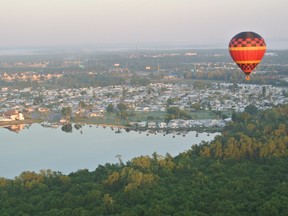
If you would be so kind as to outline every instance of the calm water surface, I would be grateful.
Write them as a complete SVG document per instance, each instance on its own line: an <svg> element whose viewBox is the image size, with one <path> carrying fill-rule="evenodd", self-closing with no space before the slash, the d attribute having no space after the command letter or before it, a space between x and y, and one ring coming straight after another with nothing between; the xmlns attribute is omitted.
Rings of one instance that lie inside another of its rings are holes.
<svg viewBox="0 0 288 216"><path fill-rule="evenodd" d="M168 153L174 156L191 148L192 144L198 144L203 140L208 141L212 140L218 133L210 134L210 136L206 133L200 133L196 138L196 132L190 132L184 135L168 134L164 136L163 133L154 133L130 131L126 132L123 128L120 133L115 133L117 129L112 130L110 127L84 126L79 130L73 129L72 133L63 132L60 127L56 129L50 128L44 128L38 124L33 125L20 131L19 133L12 132L4 128L0 128L0 177L13 178L24 171L33 171L38 172L42 169L49 169L67 174L78 170L87 168L91 171L95 170L99 164L112 163L118 163L119 161L116 155L120 155L124 163L134 158L143 155L151 155L155 152L164 156Z"/></svg>

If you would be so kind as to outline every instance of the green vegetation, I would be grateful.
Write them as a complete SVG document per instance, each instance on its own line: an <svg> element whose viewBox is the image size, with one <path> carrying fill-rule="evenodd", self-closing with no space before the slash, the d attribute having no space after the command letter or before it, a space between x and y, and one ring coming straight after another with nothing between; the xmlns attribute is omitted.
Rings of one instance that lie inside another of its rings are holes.
<svg viewBox="0 0 288 216"><path fill-rule="evenodd" d="M199 110L188 113L184 112L183 110L179 110L179 115L172 115L164 111L151 111L147 112L139 111L124 110L120 112L116 112L115 108L112 104L108 104L105 115L101 117L85 118L71 119L77 123L90 124L99 124L116 125L120 125L125 126L129 125L129 122L154 121L162 121L174 119L179 118L187 119L186 117L190 117L188 119L193 119L197 120L202 119L220 119L224 117L226 118L231 116L231 111L221 111Z"/></svg>
<svg viewBox="0 0 288 216"><path fill-rule="evenodd" d="M0 215L124 215L194 215L198 216L223 215L259 215L264 216L273 215L287 215L288 209L288 175L287 171L288 163L287 157L288 151L288 104L261 112L251 107L245 111L253 111L253 115L246 112L239 114L233 114L234 121L225 127L222 134L209 144L204 142L199 146L195 145L188 151L173 158L168 154L164 157L155 153L151 156L142 156L131 160L128 164L123 164L119 155L119 164L109 164L98 166L95 171L82 170L66 175L48 170L39 173L25 172L12 180L0 178Z"/></svg>
<svg viewBox="0 0 288 216"><path fill-rule="evenodd" d="M47 80L42 77L39 81L30 78L27 80L16 79L11 82L0 79L0 85L4 87L8 87L20 89L30 87L36 88L43 87L51 89L91 87L96 87L127 84L147 86L150 82L176 82L187 83L201 81L209 82L219 81L247 83L243 74L234 64L231 68L232 60L226 49L208 49L186 50L139 50L133 54L129 51L109 52L91 52L90 54L79 52L75 56L65 53L42 52L42 55L32 55L6 56L0 59L2 67L1 73L6 73L10 74L31 72L39 75L56 74L60 74L64 76ZM275 56L265 56L261 64L257 66L257 72L249 82L255 84L269 84L277 86L286 86L287 82L282 78L287 77L287 62L288 50L274 50ZM162 79L167 75L172 75L178 78L171 81ZM45 67L33 65L37 62L49 62ZM184 55L190 51L198 55L190 56ZM115 62L119 63L121 67L114 67ZM22 65L15 65L20 61ZM149 70L146 69L147 66L152 68ZM131 59L131 54L136 57ZM172 55L176 53L180 55Z"/></svg>
<svg viewBox="0 0 288 216"><path fill-rule="evenodd" d="M72 112L72 108L70 107L64 107L61 109L61 113L64 117L69 118L71 117Z"/></svg>
<svg viewBox="0 0 288 216"><path fill-rule="evenodd" d="M191 119L191 117L187 111L183 110L182 110L178 107L168 107L167 109L166 122L168 122L172 119L178 118L188 120L186 119Z"/></svg>

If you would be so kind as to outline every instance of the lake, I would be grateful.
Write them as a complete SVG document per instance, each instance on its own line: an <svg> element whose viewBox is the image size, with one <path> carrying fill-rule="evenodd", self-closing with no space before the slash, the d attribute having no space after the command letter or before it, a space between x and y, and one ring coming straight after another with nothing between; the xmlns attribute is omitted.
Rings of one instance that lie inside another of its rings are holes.
<svg viewBox="0 0 288 216"><path fill-rule="evenodd" d="M147 155L151 156L155 152L163 156L167 153L173 156L190 149L193 144L199 144L202 140L209 141L220 133L210 133L212 134L192 132L184 134L171 133L169 134L144 131L141 132L133 131L126 132L125 129L120 129L98 126L85 125L78 130L74 127L71 133L64 132L61 127L55 128L46 128L38 124L34 124L26 126L22 130L12 129L18 133L0 127L0 135L1 139L0 146L0 177L11 178L18 176L24 171L33 171L38 172L42 169L49 169L66 174L82 169L88 169L93 172L100 164L104 165L107 163L118 163L119 159L115 156L120 155L123 162L127 162L133 158L143 155Z"/></svg>

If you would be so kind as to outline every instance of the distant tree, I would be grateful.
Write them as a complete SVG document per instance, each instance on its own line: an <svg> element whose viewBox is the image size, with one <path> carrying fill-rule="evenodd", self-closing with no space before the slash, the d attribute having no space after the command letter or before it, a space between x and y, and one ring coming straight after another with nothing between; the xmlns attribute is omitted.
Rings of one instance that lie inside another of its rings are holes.
<svg viewBox="0 0 288 216"><path fill-rule="evenodd" d="M72 108L70 107L63 107L61 110L61 114L66 117L71 117L72 112Z"/></svg>
<svg viewBox="0 0 288 216"><path fill-rule="evenodd" d="M34 98L33 105L41 105L39 104L43 103L44 98L41 94L41 96L38 96Z"/></svg>
<svg viewBox="0 0 288 216"><path fill-rule="evenodd" d="M120 104L117 104L117 108L119 111L123 111L127 110L127 108L126 104L122 103L118 103Z"/></svg>
<svg viewBox="0 0 288 216"><path fill-rule="evenodd" d="M166 102L167 106L171 106L170 105L174 104L174 100L172 98L168 98Z"/></svg>
<svg viewBox="0 0 288 216"><path fill-rule="evenodd" d="M82 108L86 107L86 105L84 101L80 101L78 105L81 109Z"/></svg>
<svg viewBox="0 0 288 216"><path fill-rule="evenodd" d="M121 101L124 101L126 99L127 89L125 89L124 85L122 88L122 94Z"/></svg>
<svg viewBox="0 0 288 216"><path fill-rule="evenodd" d="M107 108L106 109L107 112L111 112L110 113L115 111L115 109L113 105L114 104L108 104Z"/></svg>
<svg viewBox="0 0 288 216"><path fill-rule="evenodd" d="M122 119L128 119L128 115L129 115L127 111L125 110L117 112L117 116L118 116Z"/></svg>
<svg viewBox="0 0 288 216"><path fill-rule="evenodd" d="M236 121L237 119L237 115L235 111L233 109L232 113L232 117L231 115L232 121Z"/></svg>
<svg viewBox="0 0 288 216"><path fill-rule="evenodd" d="M168 114L173 114L171 115L179 116L180 110L180 108L178 107L168 107L170 108L166 108L168 109L166 110Z"/></svg>
<svg viewBox="0 0 288 216"><path fill-rule="evenodd" d="M257 114L258 110L258 109L255 105L249 104L251 105L246 106L244 110L246 112L250 114L250 115L254 115Z"/></svg>
<svg viewBox="0 0 288 216"><path fill-rule="evenodd" d="M146 86L150 84L150 80L147 78L136 75L134 75L131 77L130 84L133 85Z"/></svg>
<svg viewBox="0 0 288 216"><path fill-rule="evenodd" d="M235 82L232 83L234 84L228 87L232 92L235 92L238 88L238 84Z"/></svg>
<svg viewBox="0 0 288 216"><path fill-rule="evenodd" d="M167 113L167 114L173 116L175 118L177 118L190 119L191 117L187 111L183 110L182 110L178 107L170 107L166 109Z"/></svg>
<svg viewBox="0 0 288 216"><path fill-rule="evenodd" d="M192 79L192 72L190 71L188 71L184 73L184 79Z"/></svg>
<svg viewBox="0 0 288 216"><path fill-rule="evenodd" d="M147 91L147 94L150 95L151 93L152 92L150 86Z"/></svg>
<svg viewBox="0 0 288 216"><path fill-rule="evenodd" d="M86 95L87 93L88 92L84 90L79 93L82 95Z"/></svg>
<svg viewBox="0 0 288 216"><path fill-rule="evenodd" d="M267 89L266 91L266 86L263 86L262 89L262 97L265 97L266 95Z"/></svg>
<svg viewBox="0 0 288 216"><path fill-rule="evenodd" d="M199 103L193 103L192 105L191 103L191 108L195 110L200 110L201 106L201 104Z"/></svg>
<svg viewBox="0 0 288 216"><path fill-rule="evenodd" d="M193 83L193 87L197 89L202 89L207 88L205 87L209 84L207 82L201 81L196 81Z"/></svg>

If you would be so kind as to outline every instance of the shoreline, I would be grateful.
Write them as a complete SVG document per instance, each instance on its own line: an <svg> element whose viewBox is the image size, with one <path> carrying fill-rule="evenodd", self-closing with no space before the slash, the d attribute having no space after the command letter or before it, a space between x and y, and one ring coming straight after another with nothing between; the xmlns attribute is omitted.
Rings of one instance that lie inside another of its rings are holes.
<svg viewBox="0 0 288 216"><path fill-rule="evenodd" d="M101 124L96 123L86 122L69 122L70 124L89 125L93 125L97 126L114 128L131 130L140 131L144 131L148 130L153 131L161 130L166 131L176 131L180 132L181 131L185 131L189 132L190 131L203 132L212 133L217 132L221 132L223 128L215 127L210 128L208 127L200 127L180 128L182 127L176 128L159 128L139 127L131 127L123 125L118 125L99 123ZM40 124L44 122L46 122L45 121L38 119L24 119L26 120L6 121L0 122L0 128L10 127L14 125L25 125ZM51 123L51 125L58 125L59 127L65 125L58 122L54 123Z"/></svg>
<svg viewBox="0 0 288 216"><path fill-rule="evenodd" d="M20 120L4 121L0 121L0 127L10 126L14 125L29 124L29 125L34 124L40 124L46 121L36 120L30 119L26 119L24 120ZM90 125L95 125L105 127L124 128L122 129L129 128L129 127L122 125L104 124L103 123L99 124L95 123L75 122L68 122L72 124ZM56 124L60 126L66 124L62 124L58 122L54 124Z"/></svg>
<svg viewBox="0 0 288 216"><path fill-rule="evenodd" d="M1 127L6 126L16 125L23 124L31 124L36 123L40 123L42 122L38 120L26 119L24 120L20 120L4 121L0 121L0 127L3 126Z"/></svg>

